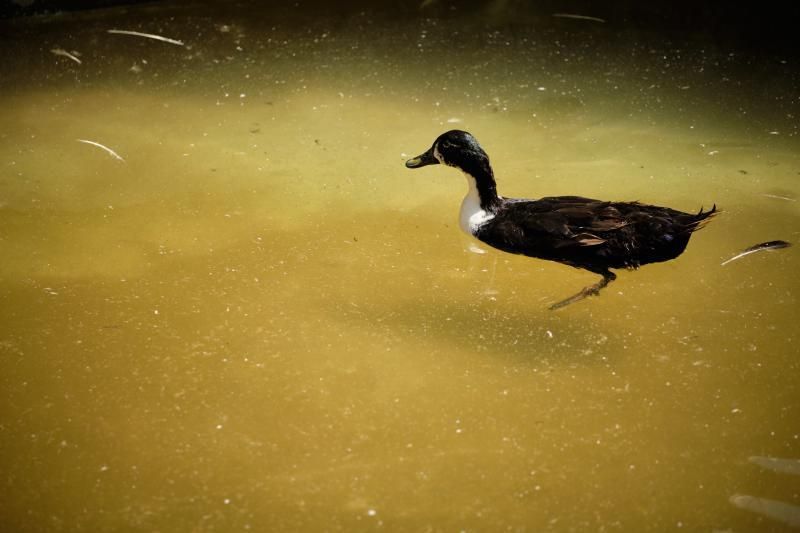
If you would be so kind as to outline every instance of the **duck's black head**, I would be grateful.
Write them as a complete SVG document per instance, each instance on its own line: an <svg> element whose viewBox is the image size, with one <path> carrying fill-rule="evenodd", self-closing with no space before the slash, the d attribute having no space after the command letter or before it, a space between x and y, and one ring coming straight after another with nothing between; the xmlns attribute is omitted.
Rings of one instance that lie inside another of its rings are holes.
<svg viewBox="0 0 800 533"><path fill-rule="evenodd" d="M470 191L477 191L482 209L491 210L500 202L496 190L496 185L488 156L470 133L459 130L451 130L439 136L428 151L405 162L408 168L417 168L428 165L441 163L450 166L458 168L471 178Z"/></svg>
<svg viewBox="0 0 800 533"><path fill-rule="evenodd" d="M467 132L459 130L451 130L439 136L428 151L405 162L408 168L417 168L428 165L440 163L458 168L477 178L487 175L491 178L492 174L488 156L478 143L474 136Z"/></svg>

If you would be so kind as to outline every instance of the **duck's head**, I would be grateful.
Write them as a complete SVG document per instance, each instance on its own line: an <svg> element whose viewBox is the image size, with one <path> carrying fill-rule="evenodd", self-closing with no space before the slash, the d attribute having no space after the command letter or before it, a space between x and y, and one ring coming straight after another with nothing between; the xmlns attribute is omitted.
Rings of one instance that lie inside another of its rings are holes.
<svg viewBox="0 0 800 533"><path fill-rule="evenodd" d="M467 132L459 130L451 130L439 136L428 151L405 162L407 168L416 168L439 163L458 168L476 177L480 174L492 175L488 156L478 143L474 136Z"/></svg>
<svg viewBox="0 0 800 533"><path fill-rule="evenodd" d="M475 194L482 210L491 211L499 201L499 197L496 191L496 185L488 156L471 134L460 130L451 130L439 136L434 142L430 149L416 157L406 161L406 168L417 168L433 164L443 164L462 170L468 179L469 191L465 200L466 204L462 204L462 212L465 205L471 206L475 203L467 200L475 200Z"/></svg>

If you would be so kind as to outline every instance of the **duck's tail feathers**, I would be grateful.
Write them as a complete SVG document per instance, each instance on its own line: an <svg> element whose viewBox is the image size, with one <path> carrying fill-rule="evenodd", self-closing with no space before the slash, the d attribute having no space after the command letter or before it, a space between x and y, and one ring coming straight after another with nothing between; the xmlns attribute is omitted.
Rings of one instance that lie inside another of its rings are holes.
<svg viewBox="0 0 800 533"><path fill-rule="evenodd" d="M692 220L689 225L691 231L696 231L703 228L714 216L722 211L717 209L716 204L713 204L711 209L705 212L702 207L698 213L692 217Z"/></svg>

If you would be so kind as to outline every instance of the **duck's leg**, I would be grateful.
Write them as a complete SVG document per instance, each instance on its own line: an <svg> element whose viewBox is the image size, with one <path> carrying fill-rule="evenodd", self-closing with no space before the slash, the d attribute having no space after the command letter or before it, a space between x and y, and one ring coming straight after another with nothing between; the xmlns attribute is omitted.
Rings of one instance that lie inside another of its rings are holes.
<svg viewBox="0 0 800 533"><path fill-rule="evenodd" d="M551 305L548 310L556 310L583 299L589 296L598 295L600 290L608 285L612 281L616 279L616 275L608 270L598 273L604 276L600 281L593 285L584 288L576 294L570 297Z"/></svg>

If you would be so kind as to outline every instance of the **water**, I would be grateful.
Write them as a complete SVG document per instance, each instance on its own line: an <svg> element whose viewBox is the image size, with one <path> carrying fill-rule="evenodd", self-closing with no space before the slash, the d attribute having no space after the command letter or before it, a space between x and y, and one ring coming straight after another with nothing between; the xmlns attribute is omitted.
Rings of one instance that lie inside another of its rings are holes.
<svg viewBox="0 0 800 533"><path fill-rule="evenodd" d="M676 42L621 26L540 16L512 23L474 13L319 13L292 7L256 11L196 4L191 7L150 6L3 22L0 134L0 300L2 521L8 531L467 530L779 531L797 525L800 483L791 462L799 458L797 248L754 254L721 268L720 263L752 244L777 239L798 242L798 80L796 58L758 55L700 39ZM454 126L474 133L492 158L502 195L530 197L565 194L654 203L689 211L715 203L723 210L678 260L621 274L602 295L551 313L546 307L597 279L566 266L497 253L473 254L456 221L465 180L450 168L405 169L402 161L427 149L438 134ZM186 47L104 32L126 28L184 40ZM54 48L80 52L81 64L49 52ZM118 152L123 161L77 139L96 141Z"/></svg>

